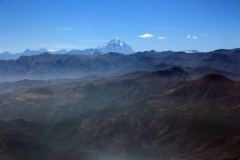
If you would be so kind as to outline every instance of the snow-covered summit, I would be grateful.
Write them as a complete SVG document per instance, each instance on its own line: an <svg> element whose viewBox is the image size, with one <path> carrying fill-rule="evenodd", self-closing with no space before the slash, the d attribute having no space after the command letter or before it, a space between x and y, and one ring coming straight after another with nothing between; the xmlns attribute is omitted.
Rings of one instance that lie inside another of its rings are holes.
<svg viewBox="0 0 240 160"><path fill-rule="evenodd" d="M134 52L131 47L124 42L116 38L114 39L113 39L107 43L104 43L104 44L97 47L96 49L98 49L102 51L104 53L112 52L116 52L126 54L130 54Z"/></svg>

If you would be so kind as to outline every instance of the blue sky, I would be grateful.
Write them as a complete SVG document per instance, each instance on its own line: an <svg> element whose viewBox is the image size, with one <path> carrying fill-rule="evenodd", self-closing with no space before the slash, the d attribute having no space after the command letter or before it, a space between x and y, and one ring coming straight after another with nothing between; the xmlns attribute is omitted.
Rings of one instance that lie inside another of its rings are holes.
<svg viewBox="0 0 240 160"><path fill-rule="evenodd" d="M210 51L221 48L230 49L240 47L240 0L0 0L0 51L6 51L21 52L28 48L33 50L43 48L58 50L63 48L68 50L75 49L79 49L94 48L116 37L130 45L136 51L154 50L163 51L170 50L177 51L195 49L202 51Z"/></svg>

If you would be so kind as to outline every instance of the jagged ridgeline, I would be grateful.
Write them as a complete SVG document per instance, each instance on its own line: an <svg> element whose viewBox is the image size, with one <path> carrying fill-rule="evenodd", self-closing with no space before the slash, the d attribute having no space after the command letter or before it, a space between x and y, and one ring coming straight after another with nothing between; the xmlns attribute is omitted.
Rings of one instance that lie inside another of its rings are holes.
<svg viewBox="0 0 240 160"><path fill-rule="evenodd" d="M189 73L192 79L195 79L209 73L215 73L222 74L228 77L236 80L239 78L240 68L240 49L233 49L231 50L217 50L212 52L191 54L183 52L174 52L170 51L164 52L149 51L143 52L138 52L128 55L115 52L111 52L103 54L94 52L94 53L88 55L74 54L51 54L47 52L41 53L40 55L26 56L22 56L15 60L0 60L0 75L1 73L0 81L13 81L25 79L41 79L39 80L78 78L96 75L96 76L119 75L139 71L155 71L163 69L167 69L173 67L180 67ZM112 40L120 45L121 40Z"/></svg>

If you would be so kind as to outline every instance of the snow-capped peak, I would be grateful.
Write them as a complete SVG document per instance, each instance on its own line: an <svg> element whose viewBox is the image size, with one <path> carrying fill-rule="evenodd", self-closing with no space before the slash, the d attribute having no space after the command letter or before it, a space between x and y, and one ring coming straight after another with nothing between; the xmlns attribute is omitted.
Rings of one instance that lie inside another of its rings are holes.
<svg viewBox="0 0 240 160"><path fill-rule="evenodd" d="M123 47L125 45L126 45L124 42L116 38L107 43L105 43L102 45L101 45L98 47L96 48L102 48L106 47L110 45L119 45Z"/></svg>
<svg viewBox="0 0 240 160"><path fill-rule="evenodd" d="M116 38L112 40L108 43L114 44L114 43L118 44L122 42L121 40L120 42L120 40Z"/></svg>
<svg viewBox="0 0 240 160"><path fill-rule="evenodd" d="M114 52L122 53L126 54L130 54L134 52L131 47L124 42L118 39L119 38L114 38L116 39L113 39L107 43L104 43L104 44L97 47L96 49L98 49L102 51L103 53Z"/></svg>

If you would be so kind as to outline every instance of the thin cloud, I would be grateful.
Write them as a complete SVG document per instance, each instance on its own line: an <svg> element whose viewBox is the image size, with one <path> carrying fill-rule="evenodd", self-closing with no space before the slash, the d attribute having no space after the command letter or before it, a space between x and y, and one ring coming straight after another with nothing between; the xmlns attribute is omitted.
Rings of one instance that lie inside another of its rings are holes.
<svg viewBox="0 0 240 160"><path fill-rule="evenodd" d="M156 38L160 40L164 40L168 37L162 37L164 36Z"/></svg>
<svg viewBox="0 0 240 160"><path fill-rule="evenodd" d="M188 38L197 39L197 36L190 37L192 36L188 35L187 36L186 38L190 39Z"/></svg>
<svg viewBox="0 0 240 160"><path fill-rule="evenodd" d="M137 37L141 38L150 38L154 36L151 34L145 33L147 34L144 34Z"/></svg>
<svg viewBox="0 0 240 160"><path fill-rule="evenodd" d="M209 36L206 34L204 34L204 37Z"/></svg>
<svg viewBox="0 0 240 160"><path fill-rule="evenodd" d="M191 38L196 39L197 39L197 36L194 36Z"/></svg>

